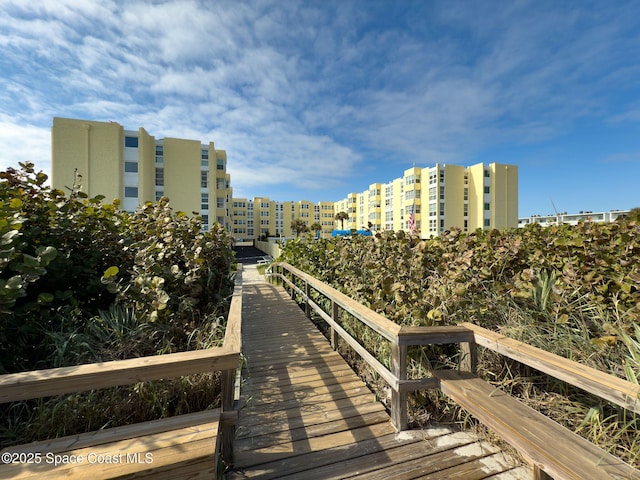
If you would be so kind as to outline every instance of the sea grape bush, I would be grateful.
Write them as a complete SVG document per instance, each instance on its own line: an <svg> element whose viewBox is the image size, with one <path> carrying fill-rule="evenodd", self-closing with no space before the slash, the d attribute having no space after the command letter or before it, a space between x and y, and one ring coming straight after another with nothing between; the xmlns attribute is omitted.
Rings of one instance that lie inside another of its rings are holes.
<svg viewBox="0 0 640 480"><path fill-rule="evenodd" d="M132 215L120 210L117 202L105 204L103 196L88 198L75 184L68 195L46 185L47 176L41 172L36 173L32 164L26 163L19 169L10 168L0 174L0 373L71 364L81 357L84 362L96 360L90 348L100 336L96 331L97 326L104 325L100 318L115 305L121 307L120 311L132 311L139 324L157 324L156 332L140 343L145 352L130 351L132 356L184 348L182 341L210 315L219 315L232 285L229 276L233 258L230 235L215 225L211 232L200 232L200 220L171 210L167 199L143 206ZM104 350L97 359L106 361Z"/></svg>
<svg viewBox="0 0 640 480"><path fill-rule="evenodd" d="M640 318L640 227L636 221L621 220L609 224L583 223L573 226L564 224L545 228L535 225L505 231L481 230L467 234L453 228L439 237L423 240L398 232L382 232L372 238L359 236L312 241L304 239L288 241L280 258L327 282L399 324L416 325L455 324L468 320L492 329L500 327L504 309L511 305L522 308L539 320L537 325L542 330L570 324L576 317L573 305L589 305L600 312L601 322L591 322L588 326L593 343L615 343L621 330L630 331Z"/></svg>
<svg viewBox="0 0 640 480"><path fill-rule="evenodd" d="M280 258L327 283L399 324L408 325L451 325L465 321L475 323L559 355L637 383L640 373L640 261L640 225L637 216L630 216L610 224L586 223L545 227L530 225L523 229L478 231L467 234L453 228L437 238L421 240L401 232L381 232L372 238L358 236L320 240L303 239L288 241ZM478 373L526 403L635 466L640 466L640 451L637 432L637 418L620 408L487 350L480 349ZM455 366L457 350L446 345L408 351L408 374L414 378L426 376L431 368ZM383 363L390 365L390 346L369 330L344 315L340 317L341 325ZM427 411L436 416L450 412L456 420L465 417L455 405L443 403L436 393L421 392L411 396L410 414L419 417ZM349 358L349 350L340 352Z"/></svg>

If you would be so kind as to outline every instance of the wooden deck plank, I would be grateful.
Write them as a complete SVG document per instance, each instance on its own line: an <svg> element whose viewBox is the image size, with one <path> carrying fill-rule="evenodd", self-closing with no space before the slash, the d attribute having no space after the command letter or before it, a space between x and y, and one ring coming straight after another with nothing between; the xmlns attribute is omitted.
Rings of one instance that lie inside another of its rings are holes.
<svg viewBox="0 0 640 480"><path fill-rule="evenodd" d="M340 376L349 375L358 378L350 367L346 364L342 358L328 361L325 358L321 364L316 363L312 365L307 363L296 362L292 365L288 367L286 362L282 362L277 364L271 364L269 368L261 368L262 366L253 365L247 369L248 376L243 383L245 389L253 384L259 384L264 385L264 381L277 380L281 381L276 385L280 385L283 380L290 380L306 377L312 377L317 380L327 378L332 374L334 376Z"/></svg>
<svg viewBox="0 0 640 480"><path fill-rule="evenodd" d="M387 468L418 472L416 476L422 475L419 465L425 457L440 455L443 459L457 448L477 444L477 438L471 434L455 432L450 427L429 427L422 431L396 432L383 405L377 401L373 393L330 346L326 339L282 288L255 280L243 290L243 351L246 359L241 390L241 402L236 439L234 443L235 469L225 477L230 480L249 478L328 479L346 478ZM477 457L453 455L454 459L444 464L450 466L472 461ZM499 450L488 446L482 453L486 457ZM384 478L396 476L386 472Z"/></svg>
<svg viewBox="0 0 640 480"><path fill-rule="evenodd" d="M298 441L351 430L359 428L388 422L388 416L384 410L372 413L360 415L348 418L342 418L329 422L325 422L314 425L306 426L273 432L260 436L254 435L243 440L236 440L237 444L235 447L237 452L252 451Z"/></svg>
<svg viewBox="0 0 640 480"><path fill-rule="evenodd" d="M437 465L438 471L420 476L413 476L412 479L433 480L480 480L485 479L489 474L501 473L510 470L513 466L512 462L501 451L488 456L481 456L478 458L474 458L468 461L444 468L445 464Z"/></svg>
<svg viewBox="0 0 640 480"><path fill-rule="evenodd" d="M298 409L299 410L316 411L319 409L326 411L333 409L337 409L335 405L335 400L344 400L349 401L361 396L366 398L370 401L375 401L375 397L366 386L361 384L359 387L347 389L340 389L339 391L309 396L300 395L296 398L283 399L279 402L265 403L261 403L255 402L252 406L250 401L249 406L253 413L271 412L275 409L280 410Z"/></svg>
<svg viewBox="0 0 640 480"><path fill-rule="evenodd" d="M45 461L36 465L30 465L29 471L25 472L21 465L4 465L2 475L6 478L35 479L53 479L62 477L72 479L107 479L149 470L149 468L175 467L177 463L193 460L214 460L218 427L218 421L177 429L173 429L140 437L129 438L118 441L76 449L70 451L82 461L63 463L57 466ZM138 453L140 457L129 457Z"/></svg>
<svg viewBox="0 0 640 480"><path fill-rule="evenodd" d="M341 420L343 421L352 417L357 417L374 413L386 413L383 407L376 402L368 402L363 404L340 410L334 410L326 412L319 412L301 416L297 419L291 419L287 418L274 420L259 424L253 424L248 428L243 430L239 430L237 436L237 442L241 442L246 437L250 436L256 438L265 435L277 435L281 432L288 432L298 429L307 428L311 429L318 425ZM241 443L237 443L237 447L241 448Z"/></svg>
<svg viewBox="0 0 640 480"><path fill-rule="evenodd" d="M442 391L525 455L531 462L540 466L554 478L582 480L589 479L640 479L640 472L616 457L602 450L597 446L497 388L468 372L442 370L435 373L441 381Z"/></svg>
<svg viewBox="0 0 640 480"><path fill-rule="evenodd" d="M220 415L219 410L206 410L199 412L193 413L117 427L104 429L87 433L34 442L16 447L9 447L1 451L18 452L46 452L57 453L115 442L133 438L165 432L169 430L176 430L192 426L196 426L210 423L211 419Z"/></svg>
<svg viewBox="0 0 640 480"><path fill-rule="evenodd" d="M390 434L349 445L337 446L330 448L259 465L250 469L240 471L228 476L229 480L239 480L244 478L259 479L282 478L306 478L301 474L307 475L324 466L331 465L339 465L352 459L367 455L380 453L378 460L388 458L388 452L397 449L402 449L414 444L420 444L424 449L424 444L436 437L452 433L452 429L448 427L431 427L422 431L412 431ZM301 477L295 476L300 473Z"/></svg>
<svg viewBox="0 0 640 480"><path fill-rule="evenodd" d="M477 467L470 469L464 465L490 456L500 451L495 447L478 442L464 443L459 446L451 445L455 448L448 446L443 449L434 448L426 456L423 449L422 454L401 463L393 463L383 468L379 468L369 472L351 477L346 477L361 480L385 480L389 478L396 480L409 480L437 475L435 479L446 470L446 474L439 477L448 479L458 469L466 472L470 470L474 471ZM481 472L480 479L489 474L503 472L505 468L501 468L491 471Z"/></svg>
<svg viewBox="0 0 640 480"><path fill-rule="evenodd" d="M332 463L325 466L302 472L298 475L288 476L287 480L295 478L305 478L305 480L336 480L360 475L366 478L395 478L396 474L401 473L401 469L404 464L415 461L419 462L423 459L425 452L425 441L416 441L415 443L411 443L360 456L356 456L337 463ZM462 432L455 432L429 440L430 452L432 454L477 442L477 438L470 434ZM383 469L384 473L376 477Z"/></svg>

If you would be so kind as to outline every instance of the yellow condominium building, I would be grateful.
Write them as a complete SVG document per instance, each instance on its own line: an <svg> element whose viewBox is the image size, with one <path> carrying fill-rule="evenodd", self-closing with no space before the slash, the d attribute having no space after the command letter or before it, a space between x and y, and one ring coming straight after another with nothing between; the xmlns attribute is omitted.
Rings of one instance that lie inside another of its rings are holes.
<svg viewBox="0 0 640 480"><path fill-rule="evenodd" d="M420 168L415 167L405 170L404 175L385 184L373 183L366 192L350 193L346 198L335 203L335 213L345 212L349 218L344 221L344 229L356 229L369 228L373 231L387 230L413 232L423 238L437 235L452 227L457 227L467 232L487 228L514 228L518 226L518 166L493 163L487 165L481 163L468 167L438 164L432 167ZM335 221L336 228L342 228L341 221Z"/></svg>
<svg viewBox="0 0 640 480"><path fill-rule="evenodd" d="M117 122L102 122L54 117L52 131L52 187L63 190L77 182L89 196L104 195L108 201L119 199L124 210L132 211L145 202L157 200L162 197L168 197L173 210L189 213L197 212L203 217L203 229L207 230L215 221L230 230L232 225L229 205L232 197L230 175L226 173L226 151L216 150L213 142L202 145L200 141L174 138L155 139L142 128L135 130L126 130Z"/></svg>
<svg viewBox="0 0 640 480"><path fill-rule="evenodd" d="M231 211L232 219L232 232L237 241L248 241L268 237L283 237L288 238L295 237L296 233L292 230L292 225L295 220L302 220L312 234L316 235L319 231L321 236L326 238L330 237L334 227L334 202L313 203L305 200L280 202L264 197L254 197L253 199L239 198L233 198ZM314 231L314 226L319 226L320 230Z"/></svg>

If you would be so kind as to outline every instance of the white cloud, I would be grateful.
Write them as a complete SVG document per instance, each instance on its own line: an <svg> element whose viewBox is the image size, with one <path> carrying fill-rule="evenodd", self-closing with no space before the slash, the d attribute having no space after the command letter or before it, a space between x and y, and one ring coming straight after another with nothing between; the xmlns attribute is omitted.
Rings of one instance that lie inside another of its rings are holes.
<svg viewBox="0 0 640 480"><path fill-rule="evenodd" d="M142 125L151 135L196 138L228 150L232 182L245 190L265 184L317 188L341 184L382 158L401 167L438 161L461 162L495 144L520 145L555 138L584 118L607 118L611 121L638 122L638 105L624 101L624 93L637 88L640 48L633 32L634 7L590 10L579 4L541 7L538 2L464 4L409 2L305 2L251 1L109 2L65 0L32 2L3 2L0 6L0 70L0 113L5 131L3 142L20 135L48 139L52 116L61 116L116 121L133 130ZM43 153L42 142L33 146L36 157ZM610 109L612 97L625 108ZM20 149L12 143L11 157Z"/></svg>
<svg viewBox="0 0 640 480"><path fill-rule="evenodd" d="M37 171L41 170L50 176L51 168L51 138L50 127L46 128L20 123L19 119L12 118L6 115L0 114L0 159L0 171L5 171L8 167L19 168L18 162L31 162L35 164Z"/></svg>

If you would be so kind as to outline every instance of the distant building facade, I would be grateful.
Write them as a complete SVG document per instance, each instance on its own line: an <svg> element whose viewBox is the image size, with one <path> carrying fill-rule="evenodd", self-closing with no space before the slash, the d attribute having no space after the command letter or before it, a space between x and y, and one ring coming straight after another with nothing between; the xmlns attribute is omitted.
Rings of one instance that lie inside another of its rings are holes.
<svg viewBox="0 0 640 480"><path fill-rule="evenodd" d="M132 211L147 201L155 201L162 197L168 197L173 210L189 213L199 212L203 219L203 229L207 230L216 222L230 230L232 226L229 206L232 195L230 176L226 171L226 151L216 150L213 142L202 145L200 141L174 138L155 139L142 128L135 130L125 130L123 126L115 122L102 122L54 117L52 131L52 186L62 190L74 184L76 171L81 177L80 186L89 196L104 195L108 201L119 199L124 210Z"/></svg>
<svg viewBox="0 0 640 480"><path fill-rule="evenodd" d="M315 203L304 200L298 201L277 201L264 197L254 197L253 199L241 198L233 198L231 206L232 226L232 232L237 241L250 241L265 237L291 238L297 236L292 228L293 220L302 220L310 230L313 225L320 225L320 237L329 238L334 228L334 202L323 202ZM317 232L309 232L315 235Z"/></svg>
<svg viewBox="0 0 640 480"><path fill-rule="evenodd" d="M563 224L568 224L575 225L581 222L594 222L601 223L612 222L619 218L628 214L631 210L613 210L606 212L601 212L583 211L571 214L564 212L547 215L534 215L527 217L522 217L518 219L518 226L523 227L529 224L538 224L542 226L547 226Z"/></svg>
<svg viewBox="0 0 640 480"><path fill-rule="evenodd" d="M481 163L469 167L439 164L432 167L420 168L415 167L405 170L403 176L386 183L373 183L365 192L351 193L345 198L335 203L335 212L346 212L349 218L344 223L344 229L356 229L369 228L374 231L388 230L408 232L412 230L422 238L436 236L453 227L457 227L467 232L490 228L515 228L518 224L518 166L493 163L486 165ZM341 228L341 223L336 221L336 228Z"/></svg>
<svg viewBox="0 0 640 480"><path fill-rule="evenodd" d="M470 232L478 228L508 228L519 226L518 215L518 166L493 163L468 166L436 164L432 167L406 169L403 176L386 183L375 183L362 193L350 193L343 200L314 203L305 200L280 202L265 197L233 198L225 151L216 149L213 142L203 145L200 141L174 138L155 139L143 128L128 130L116 122L102 122L54 117L52 131L52 186L62 190L74 184L76 171L81 177L80 186L89 196L104 195L108 201L119 198L122 209L132 211L145 202L168 196L173 208L188 213L197 212L203 217L203 229L208 229L216 222L228 229L237 240L253 240L268 236L290 238L296 235L291 226L295 220L302 220L313 233L328 239L334 229L380 231L385 230L413 232L423 238L439 235L453 226ZM344 223L334 218L338 212L345 212L348 216Z"/></svg>

